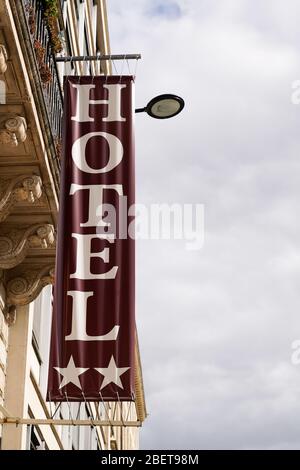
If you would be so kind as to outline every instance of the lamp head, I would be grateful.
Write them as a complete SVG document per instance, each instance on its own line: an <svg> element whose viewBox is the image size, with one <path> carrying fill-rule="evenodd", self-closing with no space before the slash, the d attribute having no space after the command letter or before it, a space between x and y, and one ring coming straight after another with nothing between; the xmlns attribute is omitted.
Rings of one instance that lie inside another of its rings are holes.
<svg viewBox="0 0 300 470"><path fill-rule="evenodd" d="M141 109L137 109L136 112L146 112L150 116L157 119L167 119L175 116L181 112L185 105L184 101L181 97L171 94L163 94L153 98L147 105L146 107Z"/></svg>

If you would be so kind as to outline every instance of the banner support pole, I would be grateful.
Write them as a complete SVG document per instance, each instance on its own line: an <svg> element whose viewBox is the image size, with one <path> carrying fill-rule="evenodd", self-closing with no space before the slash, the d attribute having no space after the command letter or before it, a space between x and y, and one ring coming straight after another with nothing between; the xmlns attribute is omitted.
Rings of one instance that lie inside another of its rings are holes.
<svg viewBox="0 0 300 470"><path fill-rule="evenodd" d="M80 56L56 56L55 59L56 62L79 62L94 61L113 60L111 61L120 60L137 60L141 59L141 54L119 54L115 55L110 55Z"/></svg>
<svg viewBox="0 0 300 470"><path fill-rule="evenodd" d="M7 425L5 424L26 425L35 425L39 426L44 425L70 426L74 425L83 426L91 426L91 419L84 420L76 419L71 420L71 419L46 419L25 418L8 417L0 419L0 424ZM109 426L122 427L141 427L142 425L140 421L131 421L123 422L119 420L113 421L102 420L96 419L98 420L93 419L93 426L104 426L111 427Z"/></svg>

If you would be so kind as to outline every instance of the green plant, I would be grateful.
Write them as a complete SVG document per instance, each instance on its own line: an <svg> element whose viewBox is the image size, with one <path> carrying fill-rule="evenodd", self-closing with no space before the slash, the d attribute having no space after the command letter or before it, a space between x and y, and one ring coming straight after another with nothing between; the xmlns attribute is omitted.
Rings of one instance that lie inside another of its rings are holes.
<svg viewBox="0 0 300 470"><path fill-rule="evenodd" d="M62 151L62 142L61 138L56 137L54 141L55 145L55 148L58 158L61 159Z"/></svg>
<svg viewBox="0 0 300 470"><path fill-rule="evenodd" d="M36 25L36 20L34 10L32 6L28 4L26 5L26 9L28 13L28 21L30 33L32 35L34 34Z"/></svg>
<svg viewBox="0 0 300 470"><path fill-rule="evenodd" d="M47 17L47 23L51 38L51 44L52 50L55 54L62 51L62 44L58 36L57 29L57 18L53 16L49 16L51 17Z"/></svg>
<svg viewBox="0 0 300 470"><path fill-rule="evenodd" d="M44 16L47 17L57 17L58 15L58 11L57 0L43 0L44 12Z"/></svg>
<svg viewBox="0 0 300 470"><path fill-rule="evenodd" d="M34 41L34 47L36 55L37 60L39 67L41 66L44 60L45 54L45 49L40 42L41 41L35 40Z"/></svg>
<svg viewBox="0 0 300 470"><path fill-rule="evenodd" d="M50 41L53 53L58 53L62 51L63 47L60 39L58 35L57 21L59 13L57 2L57 0L43 0L43 4L44 10L43 14L47 24L50 35Z"/></svg>
<svg viewBox="0 0 300 470"><path fill-rule="evenodd" d="M46 86L46 85L52 81L52 76L51 71L47 65L43 63L39 69L40 74L42 83Z"/></svg>
<svg viewBox="0 0 300 470"><path fill-rule="evenodd" d="M45 49L40 42L41 41L35 40L34 43L34 47L38 65L39 69L39 71L42 83L46 86L48 83L52 81L52 76L50 68L44 63L45 51Z"/></svg>

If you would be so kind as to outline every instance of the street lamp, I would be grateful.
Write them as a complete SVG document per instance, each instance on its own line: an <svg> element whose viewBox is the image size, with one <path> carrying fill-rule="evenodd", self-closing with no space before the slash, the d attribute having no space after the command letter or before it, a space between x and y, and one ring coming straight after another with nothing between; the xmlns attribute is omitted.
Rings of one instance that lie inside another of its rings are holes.
<svg viewBox="0 0 300 470"><path fill-rule="evenodd" d="M150 116L157 119L165 119L173 117L180 113L184 107L185 104L183 99L181 97L171 94L163 94L153 98L147 105L146 107L137 109L134 111L137 113L146 112Z"/></svg>

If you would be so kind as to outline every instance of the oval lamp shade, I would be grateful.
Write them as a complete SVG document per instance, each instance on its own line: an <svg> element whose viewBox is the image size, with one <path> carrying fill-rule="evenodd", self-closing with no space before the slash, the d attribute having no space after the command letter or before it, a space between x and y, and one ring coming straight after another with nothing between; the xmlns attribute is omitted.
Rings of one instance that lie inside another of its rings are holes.
<svg viewBox="0 0 300 470"><path fill-rule="evenodd" d="M180 113L184 107L185 104L183 99L181 97L171 94L163 94L153 98L147 105L146 107L136 111L139 112L146 111L148 115L154 118L159 119L165 119L173 117Z"/></svg>

